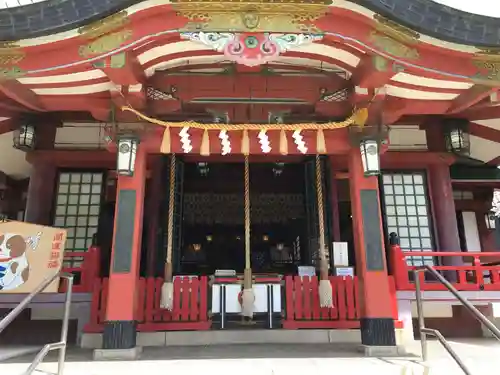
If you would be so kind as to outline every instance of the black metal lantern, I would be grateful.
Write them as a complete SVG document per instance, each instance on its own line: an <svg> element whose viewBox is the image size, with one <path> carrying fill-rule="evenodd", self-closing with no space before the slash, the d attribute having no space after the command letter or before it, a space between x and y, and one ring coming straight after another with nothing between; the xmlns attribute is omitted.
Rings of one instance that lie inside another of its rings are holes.
<svg viewBox="0 0 500 375"><path fill-rule="evenodd" d="M485 214L485 220L487 229L491 230L495 230L496 228L496 216L491 212Z"/></svg>
<svg viewBox="0 0 500 375"><path fill-rule="evenodd" d="M444 119L445 131L446 147L448 151L453 153L460 154L469 154L470 150L470 139L468 131L468 120L464 119Z"/></svg>
<svg viewBox="0 0 500 375"><path fill-rule="evenodd" d="M133 176L135 168L135 163L139 139L134 136L121 136L118 140L117 167L117 174L124 176Z"/></svg>
<svg viewBox="0 0 500 375"><path fill-rule="evenodd" d="M13 140L13 144L14 148L21 150L33 150L35 147L36 136L35 129L34 125L27 123L22 125L14 131Z"/></svg>
<svg viewBox="0 0 500 375"><path fill-rule="evenodd" d="M364 174L367 177L372 176L376 176L380 174L380 165L379 144L377 140L367 138L369 139L362 139L360 142L360 150Z"/></svg>

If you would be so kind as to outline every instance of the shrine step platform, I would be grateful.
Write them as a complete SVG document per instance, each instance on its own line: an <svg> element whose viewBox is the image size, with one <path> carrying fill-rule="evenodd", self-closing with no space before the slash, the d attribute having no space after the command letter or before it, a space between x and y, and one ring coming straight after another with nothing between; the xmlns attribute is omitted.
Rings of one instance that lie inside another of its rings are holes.
<svg viewBox="0 0 500 375"><path fill-rule="evenodd" d="M197 331L139 332L137 335L137 345L142 347L175 346L206 346L227 345L250 344L323 344L334 343L361 344L361 336L360 331L355 329L351 330L276 330L237 330ZM83 333L81 344L83 348L98 349L102 347L102 334L96 333ZM400 336L397 329L396 336Z"/></svg>

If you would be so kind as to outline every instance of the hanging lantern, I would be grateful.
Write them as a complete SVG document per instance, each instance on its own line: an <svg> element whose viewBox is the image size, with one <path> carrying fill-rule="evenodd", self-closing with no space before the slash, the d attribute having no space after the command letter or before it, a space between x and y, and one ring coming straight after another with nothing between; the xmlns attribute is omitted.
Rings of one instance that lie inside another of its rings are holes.
<svg viewBox="0 0 500 375"><path fill-rule="evenodd" d="M494 213L490 212L485 214L485 220L487 229L491 230L495 230L496 228L496 218Z"/></svg>
<svg viewBox="0 0 500 375"><path fill-rule="evenodd" d="M133 176L135 168L135 163L137 150L139 141L136 137L132 136L126 136L119 138L118 143L117 166L117 174L124 176Z"/></svg>
<svg viewBox="0 0 500 375"><path fill-rule="evenodd" d="M365 177L366 176L376 176L380 174L380 159L378 143L376 140L370 139L365 139L360 141L360 150L363 167Z"/></svg>
<svg viewBox="0 0 500 375"><path fill-rule="evenodd" d="M21 126L16 130L14 132L13 140L13 144L14 148L22 150L33 150L35 147L35 129L34 125L28 123Z"/></svg>
<svg viewBox="0 0 500 375"><path fill-rule="evenodd" d="M447 119L444 121L445 127L445 131L446 147L449 152L460 154L468 154L470 151L470 143L469 134L467 130L468 120L462 119Z"/></svg>

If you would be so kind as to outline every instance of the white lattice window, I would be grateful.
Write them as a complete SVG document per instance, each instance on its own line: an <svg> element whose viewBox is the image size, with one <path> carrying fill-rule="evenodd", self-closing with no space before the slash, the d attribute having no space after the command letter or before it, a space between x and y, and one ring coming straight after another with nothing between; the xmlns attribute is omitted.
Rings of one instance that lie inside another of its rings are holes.
<svg viewBox="0 0 500 375"><path fill-rule="evenodd" d="M87 251L91 245L93 236L97 231L103 188L103 172L61 172L59 175L56 196L56 202L53 226L67 229L67 239L65 249L67 251ZM65 266L76 267L80 265L83 258L73 258L65 261Z"/></svg>
<svg viewBox="0 0 500 375"><path fill-rule="evenodd" d="M414 251L418 252L425 251L433 252L433 245L429 209L429 200L425 182L425 174L421 172L403 173L384 173L382 178L385 207L385 219L388 233L396 232L400 239L400 244L403 251ZM428 257L416 256L414 257L407 257L408 264L418 266L426 264L434 265L434 258L431 256Z"/></svg>

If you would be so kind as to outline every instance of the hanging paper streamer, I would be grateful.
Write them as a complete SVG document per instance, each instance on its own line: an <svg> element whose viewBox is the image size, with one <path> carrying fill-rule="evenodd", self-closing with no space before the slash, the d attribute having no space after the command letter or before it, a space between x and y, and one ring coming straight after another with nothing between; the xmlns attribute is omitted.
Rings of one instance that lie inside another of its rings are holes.
<svg viewBox="0 0 500 375"><path fill-rule="evenodd" d="M297 148L302 154L306 154L308 150L301 134L301 130L297 130L293 133L292 137L294 140L294 142L297 146Z"/></svg>
<svg viewBox="0 0 500 375"><path fill-rule="evenodd" d="M260 146L261 144L261 149L263 153L267 153L271 152L270 142L266 132L266 130L261 130L258 135Z"/></svg>
<svg viewBox="0 0 500 375"><path fill-rule="evenodd" d="M179 133L179 134L181 138L181 142L182 148L185 153L187 153L191 152L193 148L191 142L189 132L188 133L189 127L184 127Z"/></svg>
<svg viewBox="0 0 500 375"><path fill-rule="evenodd" d="M230 153L231 153L231 145L230 141L229 136L226 130L221 130L219 134L219 138L221 141L222 151L222 155L226 155Z"/></svg>

